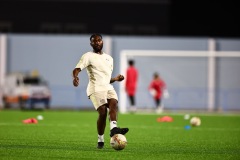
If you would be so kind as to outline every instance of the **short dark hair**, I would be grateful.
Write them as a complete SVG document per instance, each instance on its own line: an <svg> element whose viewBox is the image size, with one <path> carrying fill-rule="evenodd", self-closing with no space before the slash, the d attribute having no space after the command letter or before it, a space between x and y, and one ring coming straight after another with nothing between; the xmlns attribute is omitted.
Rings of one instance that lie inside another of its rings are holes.
<svg viewBox="0 0 240 160"><path fill-rule="evenodd" d="M129 65L132 65L130 66L134 65L134 60L130 60L128 61Z"/></svg>
<svg viewBox="0 0 240 160"><path fill-rule="evenodd" d="M154 75L154 77L159 77L160 76L158 72L155 72Z"/></svg>
<svg viewBox="0 0 240 160"><path fill-rule="evenodd" d="M90 40L90 42L92 38L96 36L97 36L101 37L102 40L102 36L103 35L96 33L95 33L91 35Z"/></svg>

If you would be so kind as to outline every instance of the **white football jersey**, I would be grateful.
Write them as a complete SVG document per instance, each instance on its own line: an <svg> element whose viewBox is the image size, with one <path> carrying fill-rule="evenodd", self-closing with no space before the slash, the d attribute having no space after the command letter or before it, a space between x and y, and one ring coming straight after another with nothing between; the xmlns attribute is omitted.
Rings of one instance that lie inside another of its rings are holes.
<svg viewBox="0 0 240 160"><path fill-rule="evenodd" d="M87 69L87 73L89 78L89 82L87 88L87 94L88 96L95 92L101 91L112 90L114 89L112 85L110 82L113 70L113 58L109 55L103 52L102 54L98 54L93 52L88 52L84 54L83 54L75 68L80 68L82 71L85 67Z"/></svg>

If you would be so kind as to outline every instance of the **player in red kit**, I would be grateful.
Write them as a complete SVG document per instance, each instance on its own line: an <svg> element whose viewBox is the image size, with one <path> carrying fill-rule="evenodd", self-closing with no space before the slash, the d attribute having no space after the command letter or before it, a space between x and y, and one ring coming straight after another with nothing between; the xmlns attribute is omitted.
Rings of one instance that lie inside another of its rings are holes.
<svg viewBox="0 0 240 160"><path fill-rule="evenodd" d="M154 73L153 79L150 84L149 86L149 90L154 99L156 106L156 111L157 113L161 113L163 110L163 106L161 102L162 101L163 93L166 88L166 84L163 79L162 80L158 73Z"/></svg>
<svg viewBox="0 0 240 160"><path fill-rule="evenodd" d="M136 112L134 111L136 111L135 100L135 96L137 85L138 75L138 71L135 67L134 65L134 61L133 60L129 60L128 62L129 66L126 73L126 79L125 88L130 101L130 111Z"/></svg>

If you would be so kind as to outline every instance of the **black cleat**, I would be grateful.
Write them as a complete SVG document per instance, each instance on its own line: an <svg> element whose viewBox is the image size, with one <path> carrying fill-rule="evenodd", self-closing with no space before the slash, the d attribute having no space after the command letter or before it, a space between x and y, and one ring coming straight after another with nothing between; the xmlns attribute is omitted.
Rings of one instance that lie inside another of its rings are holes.
<svg viewBox="0 0 240 160"><path fill-rule="evenodd" d="M104 146L104 142L98 142L97 148L100 149L102 149Z"/></svg>
<svg viewBox="0 0 240 160"><path fill-rule="evenodd" d="M110 132L110 137L111 137L116 134L120 134L124 135L130 130L127 128L122 128L114 127Z"/></svg>

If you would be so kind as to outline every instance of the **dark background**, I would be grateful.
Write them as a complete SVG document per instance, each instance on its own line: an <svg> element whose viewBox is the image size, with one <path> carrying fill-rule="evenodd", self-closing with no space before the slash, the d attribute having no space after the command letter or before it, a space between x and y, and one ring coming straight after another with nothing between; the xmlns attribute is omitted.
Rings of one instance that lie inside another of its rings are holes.
<svg viewBox="0 0 240 160"><path fill-rule="evenodd" d="M177 36L212 37L223 37L240 38L240 27L239 23L240 7L234 1L220 1L212 2L198 1L166 0L0 0L0 32L5 33L29 33L40 34L44 33L57 34L87 34L95 32L112 35L137 35L160 36Z"/></svg>

